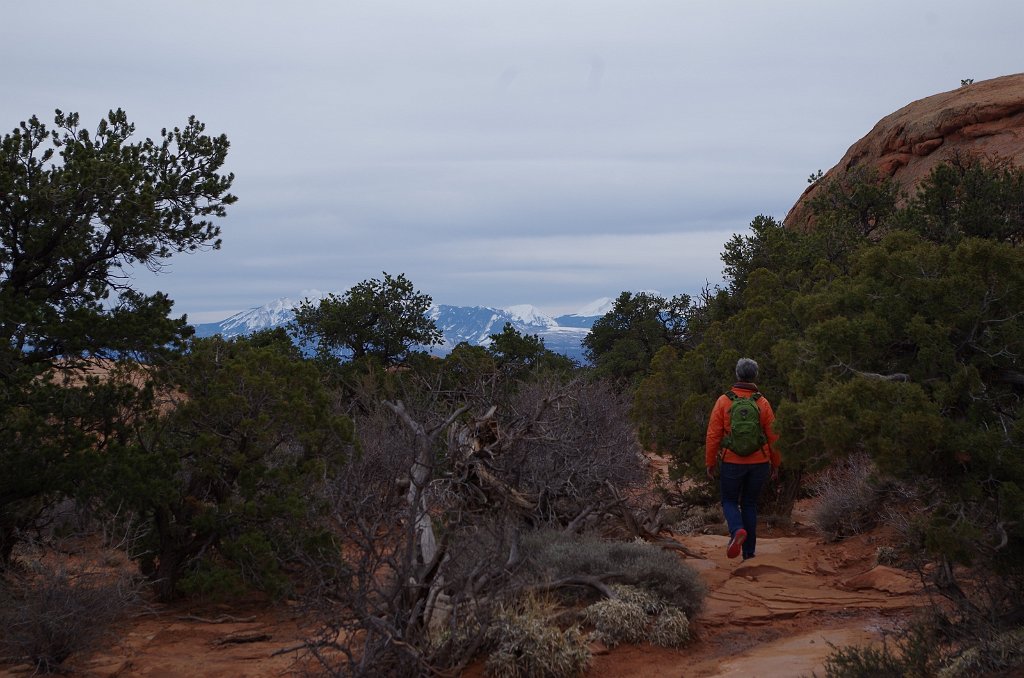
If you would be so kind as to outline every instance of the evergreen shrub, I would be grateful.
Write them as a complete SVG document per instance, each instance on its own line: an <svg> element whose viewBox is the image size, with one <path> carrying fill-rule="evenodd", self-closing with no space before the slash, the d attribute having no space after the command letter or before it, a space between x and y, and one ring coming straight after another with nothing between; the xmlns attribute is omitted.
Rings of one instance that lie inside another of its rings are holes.
<svg viewBox="0 0 1024 678"><path fill-rule="evenodd" d="M672 552L648 543L607 541L591 535L571 535L550 531L540 531L524 539L524 552L530 560L531 575L539 580L553 581L568 577L614 575L618 581L630 584L654 595L691 617L702 608L706 589L697 572Z"/></svg>

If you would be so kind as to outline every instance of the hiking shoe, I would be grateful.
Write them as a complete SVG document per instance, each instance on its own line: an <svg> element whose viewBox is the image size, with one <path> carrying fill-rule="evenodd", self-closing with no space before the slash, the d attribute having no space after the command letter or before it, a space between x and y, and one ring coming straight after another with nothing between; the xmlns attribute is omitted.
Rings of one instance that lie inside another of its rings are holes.
<svg viewBox="0 0 1024 678"><path fill-rule="evenodd" d="M734 558L740 555L742 547L747 535L746 529L740 528L733 535L729 542L727 549L727 558Z"/></svg>

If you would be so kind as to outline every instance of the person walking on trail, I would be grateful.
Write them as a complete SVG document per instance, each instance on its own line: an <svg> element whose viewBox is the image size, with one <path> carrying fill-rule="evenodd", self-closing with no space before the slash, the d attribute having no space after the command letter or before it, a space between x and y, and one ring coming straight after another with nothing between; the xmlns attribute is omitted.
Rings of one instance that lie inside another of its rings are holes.
<svg viewBox="0 0 1024 678"><path fill-rule="evenodd" d="M736 382L729 391L718 398L711 413L706 436L706 463L708 479L713 480L719 465L722 506L730 534L726 555L732 559L742 554L744 560L754 557L756 545L757 504L762 489L768 479L777 480L781 458L774 445L779 436L771 430L775 417L772 407L754 383L758 375L758 365L753 359L741 358L735 368Z"/></svg>

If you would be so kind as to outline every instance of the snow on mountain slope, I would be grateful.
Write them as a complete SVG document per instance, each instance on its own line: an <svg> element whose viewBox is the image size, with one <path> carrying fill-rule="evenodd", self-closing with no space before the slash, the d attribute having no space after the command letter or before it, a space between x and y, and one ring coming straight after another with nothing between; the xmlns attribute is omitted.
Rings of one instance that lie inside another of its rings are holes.
<svg viewBox="0 0 1024 678"><path fill-rule="evenodd" d="M288 324L294 317L294 309L303 301L316 301L327 295L317 290L304 290L300 301L296 302L287 297L282 297L261 306L237 313L222 321L195 325L196 334L201 337L219 334L228 338L247 334L266 329L270 329Z"/></svg>
<svg viewBox="0 0 1024 678"><path fill-rule="evenodd" d="M559 326L555 319L545 314L535 306L525 304L523 305L515 305L502 309L512 316L515 320L526 325L549 328Z"/></svg>
<svg viewBox="0 0 1024 678"><path fill-rule="evenodd" d="M271 327L275 327L291 321L294 316L293 310L296 304L290 298L280 298L263 306L238 313L219 323L225 335L229 333L234 334L240 333L245 334Z"/></svg>
<svg viewBox="0 0 1024 678"><path fill-rule="evenodd" d="M489 336L501 332L506 322L514 322L513 316L499 309L487 307L465 307L446 305L431 306L428 315L443 333L442 344L431 349L432 353L446 354L459 343L464 342L474 345L487 346L490 342Z"/></svg>
<svg viewBox="0 0 1024 678"><path fill-rule="evenodd" d="M605 305L611 307L612 299L602 298L583 308L580 313L565 317L566 322L553 318L534 306L526 304L500 308L473 306L433 305L426 313L443 333L442 344L429 348L434 355L445 355L461 342L482 346L490 345L490 335L501 333L506 323L511 324L519 333L541 337L547 348L583 362L582 343L593 323L601 314L588 317L582 314L592 309L599 310ZM294 318L294 310L300 303L284 296L265 305L235 314L220 322L195 325L197 337L219 335L230 338L285 325ZM303 299L320 299L327 295L317 291L303 292Z"/></svg>
<svg viewBox="0 0 1024 678"><path fill-rule="evenodd" d="M615 299L610 297L601 297L573 313L567 315L578 317L599 317L604 315L611 311L613 307Z"/></svg>

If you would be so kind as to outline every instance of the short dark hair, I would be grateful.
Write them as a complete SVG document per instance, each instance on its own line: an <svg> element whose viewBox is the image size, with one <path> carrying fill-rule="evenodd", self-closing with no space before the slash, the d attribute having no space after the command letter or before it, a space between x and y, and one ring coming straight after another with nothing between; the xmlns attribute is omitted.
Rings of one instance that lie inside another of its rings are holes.
<svg viewBox="0 0 1024 678"><path fill-rule="evenodd" d="M751 382L757 379L759 368L757 362L749 358L740 358L737 363L735 370L736 378L740 381L747 382Z"/></svg>

